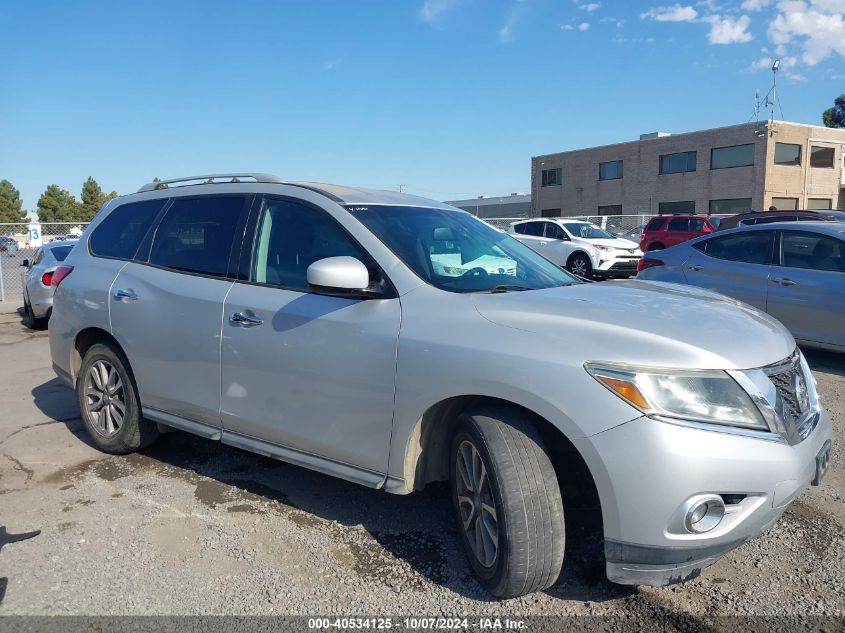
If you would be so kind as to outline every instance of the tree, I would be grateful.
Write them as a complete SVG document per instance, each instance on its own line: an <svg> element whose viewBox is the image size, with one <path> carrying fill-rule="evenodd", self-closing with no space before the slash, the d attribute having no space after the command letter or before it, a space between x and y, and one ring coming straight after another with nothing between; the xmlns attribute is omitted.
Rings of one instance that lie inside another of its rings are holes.
<svg viewBox="0 0 845 633"><path fill-rule="evenodd" d="M51 183L46 189L39 199L37 205L37 213L41 222L70 222L79 221L81 213L79 202L68 192L57 185Z"/></svg>
<svg viewBox="0 0 845 633"><path fill-rule="evenodd" d="M25 221L26 215L22 208L22 203L19 192L9 180L0 180L0 222L18 222Z"/></svg>
<svg viewBox="0 0 845 633"><path fill-rule="evenodd" d="M826 127L833 128L845 128L845 93L835 99L834 106L828 109L823 112L823 122Z"/></svg>
<svg viewBox="0 0 845 633"><path fill-rule="evenodd" d="M81 204L79 207L79 214L76 220L85 221L90 221L104 204L118 195L114 190L106 195L93 177L89 177L83 184L81 195Z"/></svg>

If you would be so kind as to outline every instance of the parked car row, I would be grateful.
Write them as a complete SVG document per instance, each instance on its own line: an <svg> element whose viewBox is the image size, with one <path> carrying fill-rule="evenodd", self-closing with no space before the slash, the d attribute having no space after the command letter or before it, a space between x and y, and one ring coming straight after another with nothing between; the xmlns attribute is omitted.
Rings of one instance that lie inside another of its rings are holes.
<svg viewBox="0 0 845 633"><path fill-rule="evenodd" d="M565 563L565 492L597 496L607 575L614 583L660 585L684 581L772 525L807 486L820 484L829 464L831 427L806 361L784 325L760 311L701 288L636 280L587 284L562 269L610 274L642 256L635 243L620 241L587 223L545 219L522 222L504 233L449 205L404 194L313 183L290 183L259 173L186 178L211 184L153 183L106 204L50 279L55 292L49 344L55 373L75 390L85 428L96 446L108 453L129 453L155 442L162 428L180 429L399 495L445 480L469 565L483 586L499 598L522 595L552 586ZM790 257L842 260L809 242L788 251Z"/></svg>
<svg viewBox="0 0 845 633"><path fill-rule="evenodd" d="M695 239L663 251L646 253L639 265L638 279L672 282L702 287L732 297L771 315L785 325L799 342L805 345L845 351L845 224L836 222L784 222L769 224L758 224L731 229Z"/></svg>

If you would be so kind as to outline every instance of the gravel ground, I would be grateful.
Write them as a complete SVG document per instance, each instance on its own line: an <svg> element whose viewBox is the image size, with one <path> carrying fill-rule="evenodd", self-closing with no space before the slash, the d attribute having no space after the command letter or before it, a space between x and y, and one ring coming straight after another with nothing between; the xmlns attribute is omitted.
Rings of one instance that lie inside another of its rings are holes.
<svg viewBox="0 0 845 633"><path fill-rule="evenodd" d="M772 530L733 552L686 585L663 588L627 588L608 583L595 559L595 543L576 548L571 539L564 576L550 591L496 603L475 582L464 559L442 486L403 498L368 489L182 433L169 434L144 453L121 457L106 456L89 446L72 393L52 377L46 333L24 329L17 314L0 314L0 524L13 534L41 529L39 536L13 543L0 536L0 615L240 614L449 615L525 616L551 614L630 616L639 622L666 623L683 616L702 625L721 615L845 615L845 437L845 355L808 353L834 427L832 467L822 486L806 491Z"/></svg>

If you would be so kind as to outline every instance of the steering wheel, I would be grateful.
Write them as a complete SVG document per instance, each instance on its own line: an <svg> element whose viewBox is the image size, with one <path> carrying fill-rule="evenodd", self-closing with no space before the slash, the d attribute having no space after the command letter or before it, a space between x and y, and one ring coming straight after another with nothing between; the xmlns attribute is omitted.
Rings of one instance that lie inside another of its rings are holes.
<svg viewBox="0 0 845 633"><path fill-rule="evenodd" d="M488 273L487 270L481 267L475 267L468 270L460 276L464 277L468 276L483 277L487 277Z"/></svg>

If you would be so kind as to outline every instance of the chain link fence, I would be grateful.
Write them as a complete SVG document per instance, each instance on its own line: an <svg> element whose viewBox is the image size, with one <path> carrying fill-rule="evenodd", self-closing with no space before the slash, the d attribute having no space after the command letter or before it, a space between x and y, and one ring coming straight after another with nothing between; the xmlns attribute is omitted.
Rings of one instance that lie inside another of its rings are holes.
<svg viewBox="0 0 845 633"><path fill-rule="evenodd" d="M37 244L46 245L53 241L64 239L72 239L81 235L88 223L0 223L0 301L17 302L22 305L23 297L23 285L22 264L25 259L32 260L38 248Z"/></svg>

